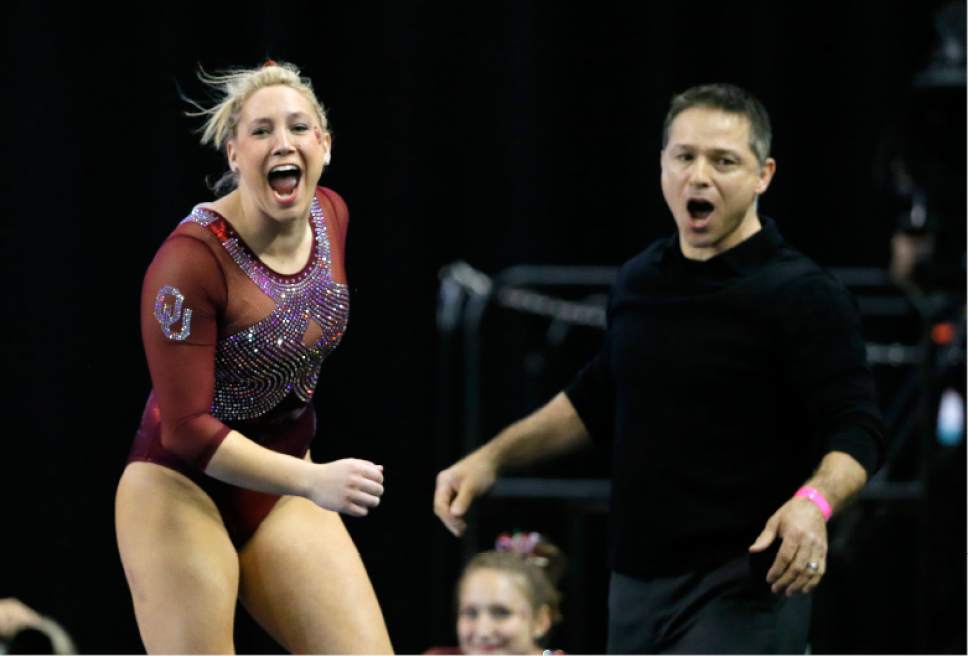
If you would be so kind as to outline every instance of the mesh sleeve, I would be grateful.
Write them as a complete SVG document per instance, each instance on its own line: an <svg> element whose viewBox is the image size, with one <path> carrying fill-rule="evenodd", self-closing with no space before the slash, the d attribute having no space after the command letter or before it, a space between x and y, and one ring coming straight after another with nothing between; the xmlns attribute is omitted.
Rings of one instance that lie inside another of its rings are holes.
<svg viewBox="0 0 968 656"><path fill-rule="evenodd" d="M164 447L191 465L203 469L230 429L210 414L214 390L215 352L218 333L217 322L220 308L224 308L226 289L223 275L215 257L204 243L190 236L174 235L162 245L145 276L141 301L141 332L151 378L161 414L161 442Z"/></svg>
<svg viewBox="0 0 968 656"><path fill-rule="evenodd" d="M340 282L346 282L345 263L344 259L347 229L349 220L349 213L346 203L340 195L331 189L324 187L319 187L318 192L332 207L333 212L327 212L331 226L331 253L334 277Z"/></svg>
<svg viewBox="0 0 968 656"><path fill-rule="evenodd" d="M346 203L342 197L332 189L325 187L319 187L320 190L333 206L335 214L334 218L335 234L340 246L344 245L349 221L349 211Z"/></svg>

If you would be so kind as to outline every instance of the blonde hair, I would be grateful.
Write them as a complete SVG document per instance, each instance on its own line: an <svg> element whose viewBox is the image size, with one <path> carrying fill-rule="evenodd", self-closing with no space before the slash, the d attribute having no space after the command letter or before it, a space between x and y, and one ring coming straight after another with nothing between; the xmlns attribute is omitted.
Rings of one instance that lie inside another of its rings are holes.
<svg viewBox="0 0 968 656"><path fill-rule="evenodd" d="M269 86L282 85L287 86L301 93L309 102L323 131L328 131L328 123L325 109L316 97L310 78L302 77L298 68L291 63L269 60L259 68L227 70L215 73L208 73L199 67L198 78L206 85L215 91L216 104L207 108L188 98L184 99L197 109L185 113L192 117L207 117L201 129L202 135L200 140L203 145L211 144L218 150L224 152L226 143L236 135L239 115L244 104L256 91ZM235 174L229 171L212 186L214 191L235 186Z"/></svg>

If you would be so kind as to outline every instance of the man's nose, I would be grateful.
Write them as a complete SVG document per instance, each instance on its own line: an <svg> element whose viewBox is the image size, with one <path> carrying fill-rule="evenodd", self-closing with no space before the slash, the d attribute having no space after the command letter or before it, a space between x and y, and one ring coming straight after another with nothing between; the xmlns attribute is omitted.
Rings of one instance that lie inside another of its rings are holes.
<svg viewBox="0 0 968 656"><path fill-rule="evenodd" d="M710 182L709 175L709 164L705 158L701 157L697 157L690 168L688 181L691 186L700 187L708 186Z"/></svg>

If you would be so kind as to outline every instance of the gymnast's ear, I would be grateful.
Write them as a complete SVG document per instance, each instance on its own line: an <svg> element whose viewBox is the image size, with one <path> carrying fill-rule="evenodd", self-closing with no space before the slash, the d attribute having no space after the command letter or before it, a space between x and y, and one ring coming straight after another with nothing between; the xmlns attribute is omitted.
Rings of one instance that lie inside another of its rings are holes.
<svg viewBox="0 0 968 656"><path fill-rule="evenodd" d="M234 140L231 139L225 142L226 155L230 170L234 173L238 174L238 166L236 160L237 156L237 152L235 147Z"/></svg>
<svg viewBox="0 0 968 656"><path fill-rule="evenodd" d="M320 133L320 142L325 150L324 159L324 165L330 165L332 158L332 139L331 134L327 131Z"/></svg>

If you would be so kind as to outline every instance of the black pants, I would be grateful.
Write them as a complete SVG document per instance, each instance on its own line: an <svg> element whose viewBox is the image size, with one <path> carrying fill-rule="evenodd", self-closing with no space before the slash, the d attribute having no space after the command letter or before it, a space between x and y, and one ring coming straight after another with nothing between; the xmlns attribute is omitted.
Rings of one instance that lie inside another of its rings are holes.
<svg viewBox="0 0 968 656"><path fill-rule="evenodd" d="M694 653L805 654L809 627L811 599L800 592L791 597L773 594L765 581L765 569L752 567L749 555L715 568L668 578L638 579L613 572L610 580L609 609L608 652L618 654Z"/></svg>

